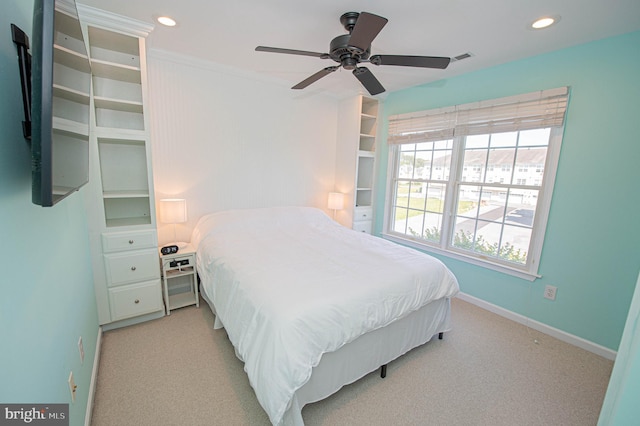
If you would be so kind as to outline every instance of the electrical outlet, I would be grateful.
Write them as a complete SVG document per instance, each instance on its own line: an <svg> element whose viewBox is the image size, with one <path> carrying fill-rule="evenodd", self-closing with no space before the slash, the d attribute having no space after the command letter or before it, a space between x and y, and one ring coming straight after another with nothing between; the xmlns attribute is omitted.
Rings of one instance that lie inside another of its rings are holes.
<svg viewBox="0 0 640 426"><path fill-rule="evenodd" d="M554 301L556 297L557 287L549 285L546 285L544 291L544 298Z"/></svg>
<svg viewBox="0 0 640 426"><path fill-rule="evenodd" d="M78 342L78 347L80 355L81 363L83 363L84 359L84 351L82 337L81 335Z"/></svg>
<svg viewBox="0 0 640 426"><path fill-rule="evenodd" d="M76 394L77 386L74 381L73 372L71 371L68 379L68 383L71 395L71 399L72 403L75 403Z"/></svg>

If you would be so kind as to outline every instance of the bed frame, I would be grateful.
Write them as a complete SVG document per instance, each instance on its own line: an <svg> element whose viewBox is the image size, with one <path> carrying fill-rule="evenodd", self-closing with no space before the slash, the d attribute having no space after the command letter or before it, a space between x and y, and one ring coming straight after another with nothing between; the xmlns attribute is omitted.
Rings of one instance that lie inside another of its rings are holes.
<svg viewBox="0 0 640 426"><path fill-rule="evenodd" d="M381 378L385 378L386 376L387 368L387 364L385 364L380 367L380 374ZM443 340L444 332L439 332L438 334L438 338L439 340Z"/></svg>
<svg viewBox="0 0 640 426"><path fill-rule="evenodd" d="M301 412L304 405L322 400L336 392L344 386L351 383L380 368L382 378L386 376L387 364L412 349L422 345L431 340L434 335L438 334L439 339L443 339L443 333L450 330L450 299L444 298L435 301L384 327L365 334L335 351L323 355L318 365L314 367L309 381L296 391L291 404L284 415L284 426L304 426ZM219 321L214 307L206 293L200 292L215 316L214 328L222 328L223 324Z"/></svg>

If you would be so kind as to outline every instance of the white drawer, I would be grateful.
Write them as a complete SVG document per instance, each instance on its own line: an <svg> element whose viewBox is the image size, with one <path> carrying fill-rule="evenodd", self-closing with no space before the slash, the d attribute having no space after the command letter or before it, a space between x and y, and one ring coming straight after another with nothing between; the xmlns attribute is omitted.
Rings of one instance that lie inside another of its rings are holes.
<svg viewBox="0 0 640 426"><path fill-rule="evenodd" d="M149 313L164 309L162 299L161 285L159 280L118 287L109 289L110 308L112 321L116 321Z"/></svg>
<svg viewBox="0 0 640 426"><path fill-rule="evenodd" d="M103 251L106 253L120 251L136 250L146 248L157 248L157 239L156 232L152 230L144 231L119 232L102 234Z"/></svg>
<svg viewBox="0 0 640 426"><path fill-rule="evenodd" d="M352 229L359 232L363 232L369 234L373 233L372 232L372 221L354 221L352 227Z"/></svg>
<svg viewBox="0 0 640 426"><path fill-rule="evenodd" d="M355 208L354 211L354 216L353 220L356 221L371 221L373 217L373 209L371 208Z"/></svg>
<svg viewBox="0 0 640 426"><path fill-rule="evenodd" d="M127 252L104 255L108 285L109 287L130 283L144 281L160 277L160 273L158 261L158 256L156 250L145 250L136 252Z"/></svg>

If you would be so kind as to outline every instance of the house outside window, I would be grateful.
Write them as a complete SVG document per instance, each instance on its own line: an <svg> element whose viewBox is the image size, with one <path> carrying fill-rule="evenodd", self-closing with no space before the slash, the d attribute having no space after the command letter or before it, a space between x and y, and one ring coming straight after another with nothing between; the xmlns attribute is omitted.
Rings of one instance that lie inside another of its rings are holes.
<svg viewBox="0 0 640 426"><path fill-rule="evenodd" d="M569 88L560 88L518 96L390 117L388 142L390 147L388 183L389 190L385 208L384 237L429 251L433 251L532 280L536 278L562 138L563 126Z"/></svg>

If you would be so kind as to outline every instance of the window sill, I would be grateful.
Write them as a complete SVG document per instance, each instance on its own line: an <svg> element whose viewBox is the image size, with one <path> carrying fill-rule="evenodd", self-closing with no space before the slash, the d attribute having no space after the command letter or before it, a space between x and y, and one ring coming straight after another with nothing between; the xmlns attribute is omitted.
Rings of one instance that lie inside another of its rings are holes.
<svg viewBox="0 0 640 426"><path fill-rule="evenodd" d="M493 263L484 261L470 256L466 256L462 254L444 250L417 242L413 240L400 237L390 234L382 233L382 237L390 241L422 251L438 254L488 269L506 274L530 281L534 281L536 279L541 277L540 275Z"/></svg>

